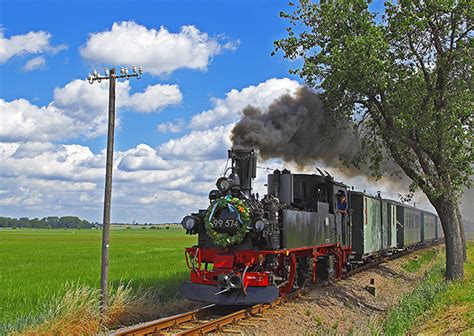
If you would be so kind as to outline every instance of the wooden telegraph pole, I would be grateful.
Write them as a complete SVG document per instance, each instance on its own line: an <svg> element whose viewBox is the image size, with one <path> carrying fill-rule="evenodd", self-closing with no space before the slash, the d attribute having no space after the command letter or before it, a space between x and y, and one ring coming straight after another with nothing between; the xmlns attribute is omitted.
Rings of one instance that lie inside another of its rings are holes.
<svg viewBox="0 0 474 336"><path fill-rule="evenodd" d="M102 251L101 274L101 288L100 307L102 315L104 315L108 306L108 279L109 257L109 243L110 221L112 186L113 162L114 138L115 114L115 97L116 77L115 68L110 69L109 84L109 93L108 116L108 128L107 143L106 166L105 185L104 200L103 222L102 241Z"/></svg>
<svg viewBox="0 0 474 336"><path fill-rule="evenodd" d="M95 70L93 73L88 75L88 80L91 85L95 81L101 82L101 80L109 80L108 124L105 183L104 202L103 217L102 244L101 279L100 309L103 318L105 316L108 306L108 280L109 258L109 239L111 212L112 182L113 168L114 138L115 114L116 78L126 78L127 80L131 77L136 77L140 79L144 69L140 66L137 73L137 67L133 65L132 70L133 73L129 73L128 68L121 68L121 74L117 76L115 68L110 69L110 73L106 67L104 76Z"/></svg>

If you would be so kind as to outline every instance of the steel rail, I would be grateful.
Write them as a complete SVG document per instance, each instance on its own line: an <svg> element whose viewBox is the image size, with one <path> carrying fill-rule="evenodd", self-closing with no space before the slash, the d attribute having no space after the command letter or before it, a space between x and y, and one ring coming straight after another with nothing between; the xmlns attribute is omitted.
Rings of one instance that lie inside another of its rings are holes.
<svg viewBox="0 0 474 336"><path fill-rule="evenodd" d="M300 297L315 285L311 285L290 293L284 297L280 297L270 303L258 304L206 322L202 324L174 334L182 336L187 335L202 335L217 330L222 330L224 326L237 322L246 318L260 314L291 299ZM173 327L179 328L179 325L194 320L198 320L199 316L207 313L217 305L213 304L189 312L150 322L144 324L114 332L109 336L135 335L160 334L160 331ZM346 279L353 275L375 267L385 262L405 256L413 252L413 251L403 251L374 261L365 265L356 268L342 275L340 279ZM414 251L418 251L443 242L439 242L429 246L423 246L417 247Z"/></svg>
<svg viewBox="0 0 474 336"><path fill-rule="evenodd" d="M167 329L171 327L177 326L183 323L197 319L201 315L205 314L217 305L212 304L188 312L157 320L131 327L123 328L108 335L111 336L116 336L131 335L135 336L142 335L146 335L152 333L158 333L162 330Z"/></svg>
<svg viewBox="0 0 474 336"><path fill-rule="evenodd" d="M204 335L207 333L217 330L221 330L225 326L244 319L253 316L263 313L263 312L281 304L287 301L296 297L300 297L307 288L304 288L293 292L284 297L280 297L270 303L258 304L238 311L208 322L190 329L174 334L175 336L194 335Z"/></svg>
<svg viewBox="0 0 474 336"><path fill-rule="evenodd" d="M243 309L225 316L216 319L190 329L180 332L179 332L174 335L203 335L209 332L222 329L225 325L231 324L246 318L250 315L253 315L264 310L261 304L245 309Z"/></svg>

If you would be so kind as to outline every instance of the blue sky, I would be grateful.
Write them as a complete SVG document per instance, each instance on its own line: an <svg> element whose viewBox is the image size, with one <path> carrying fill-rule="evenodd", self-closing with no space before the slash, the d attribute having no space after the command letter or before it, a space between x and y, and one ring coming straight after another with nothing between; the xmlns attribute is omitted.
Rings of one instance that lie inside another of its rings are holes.
<svg viewBox="0 0 474 336"><path fill-rule="evenodd" d="M209 98L221 96L233 88L241 88L264 81L272 77L289 77L288 70L291 65L280 57L270 57L273 40L282 36L286 23L278 17L279 12L287 7L285 1L233 1L220 3L208 1L155 1L2 1L2 12L1 21L5 36L24 34L30 31L46 31L52 33L51 44L66 44L68 49L47 57L47 64L41 69L29 72L21 71L23 64L36 55L15 57L1 67L2 78L9 78L1 81L0 89L5 100L24 98L42 105L51 102L54 88L61 86L76 78L84 78L91 69L102 65L82 59L78 51L91 33L109 30L114 22L133 21L148 28L166 27L170 32L178 32L183 25L193 25L211 37L226 36L229 41L240 41L236 52L224 52L211 60L206 71L195 71L187 69L179 69L170 74L164 74L157 77L146 74L140 82L131 83L132 90L139 90L152 82L178 84L184 96L182 104L158 114L146 115L146 123L125 112L121 131L128 135L117 138L117 145L120 150L145 141L154 145L166 140L167 136L155 133L153 124L165 120L171 120L176 117L186 117L209 108ZM101 138L87 142L96 150L102 146Z"/></svg>
<svg viewBox="0 0 474 336"><path fill-rule="evenodd" d="M141 80L121 81L117 86L117 113L112 220L116 222L177 222L188 213L207 206L207 195L225 166L226 152L231 145L229 134L234 124L240 119L242 109L250 104L264 110L283 93L293 95L302 85L302 80L289 74L288 70L298 66L298 62L286 60L281 53L272 57L273 41L284 36L287 23L279 17L280 11L289 10L287 1L11 1L0 0L0 51L0 215L39 217L51 215L76 215L94 221L101 221L104 177L107 105L107 83L91 85L85 81L87 74L96 68L143 65L145 73ZM359 189L372 190L366 179L345 180ZM262 194L266 177L265 172L260 170L256 182L258 192ZM278 168L284 164L277 159L261 164ZM384 191L390 196L390 188L378 185L371 188ZM374 2L373 9L382 3Z"/></svg>
<svg viewBox="0 0 474 336"><path fill-rule="evenodd" d="M184 214L206 204L206 196L224 162L231 123L238 120L238 112L248 103L259 104L259 95L265 96L263 107L279 96L296 90L300 81L287 73L293 65L281 56L271 57L274 40L283 36L286 23L279 18L279 12L287 8L286 1L230 1L226 2L194 1L2 1L0 14L3 50L0 56L0 95L4 128L0 134L2 146L2 181L0 185L0 214L10 216L36 216L74 214L93 220L100 220L103 179L103 150L105 146L106 86L95 84L90 89L83 80L92 69L125 65L121 60L135 60L127 53L132 53L141 37L153 39L162 28L170 37L172 46L182 35L182 27L192 26L198 36L189 37L187 42L201 44L203 61L193 67L193 56L170 65L172 70L160 71L160 56L152 53L146 57L145 74L141 80L132 80L127 84L125 99L118 95L118 103L129 100L118 107L118 127L116 131L116 147L113 216L114 221L176 221ZM163 86L174 86L175 97L161 103L153 103L154 97L132 99L133 94L143 93L150 86L156 87L158 96ZM217 108L224 117L226 123L219 123L219 115L193 126L193 117L205 111L212 116ZM192 47L170 51L166 58L168 62L194 51ZM102 33L109 34L104 43L93 46L87 45L92 37ZM101 47L112 49L112 56L105 59L99 55ZM93 55L85 56L81 49L94 49ZM136 112L137 104L144 104L145 113ZM143 30L144 36L134 36L133 29ZM114 24L123 28L120 32L112 33ZM132 35L130 43L123 43L126 34ZM175 129L166 131L166 123ZM165 42L158 37L155 43Z"/></svg>

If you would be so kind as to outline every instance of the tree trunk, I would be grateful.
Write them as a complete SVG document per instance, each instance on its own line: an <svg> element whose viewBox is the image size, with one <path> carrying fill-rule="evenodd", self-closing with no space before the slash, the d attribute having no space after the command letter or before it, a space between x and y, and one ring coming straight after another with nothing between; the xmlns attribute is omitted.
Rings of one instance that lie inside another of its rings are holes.
<svg viewBox="0 0 474 336"><path fill-rule="evenodd" d="M458 218L457 205L448 199L443 198L433 202L441 221L445 237L446 253L446 280L456 280L463 279L464 275L464 262L463 249L462 228Z"/></svg>
<svg viewBox="0 0 474 336"><path fill-rule="evenodd" d="M462 216L458 205L456 208L458 220L459 222L461 235L463 246L463 258L466 263L467 260L467 249L465 233L464 228L464 224L462 220Z"/></svg>

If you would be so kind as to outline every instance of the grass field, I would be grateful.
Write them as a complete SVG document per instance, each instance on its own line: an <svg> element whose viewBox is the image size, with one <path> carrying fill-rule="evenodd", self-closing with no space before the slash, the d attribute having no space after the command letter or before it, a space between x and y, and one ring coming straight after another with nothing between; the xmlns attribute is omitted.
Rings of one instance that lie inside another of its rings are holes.
<svg viewBox="0 0 474 336"><path fill-rule="evenodd" d="M61 296L65 290L65 284L85 285L98 288L100 284L101 240L101 230L56 230L22 229L20 230L0 230L0 331L8 325L18 325L42 313L45 305L55 297ZM180 228L172 227L168 230L115 229L110 232L110 265L109 276L112 286L116 286L120 283L130 283L133 289L144 288L161 288L160 295L164 298L175 296L180 283L188 274L184 258L184 248L195 244L197 236L189 236Z"/></svg>

